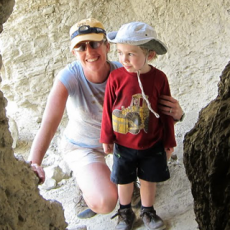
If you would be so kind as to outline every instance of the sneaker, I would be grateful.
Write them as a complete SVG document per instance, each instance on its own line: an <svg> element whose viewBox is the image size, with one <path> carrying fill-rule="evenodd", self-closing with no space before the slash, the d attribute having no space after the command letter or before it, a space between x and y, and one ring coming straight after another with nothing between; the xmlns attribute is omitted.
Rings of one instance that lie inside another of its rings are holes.
<svg viewBox="0 0 230 230"><path fill-rule="evenodd" d="M112 219L118 216L118 221L115 229L118 230L132 230L133 228L134 223L136 219L136 218L135 214L131 208L127 208L125 209L119 209L117 213L113 216L110 218Z"/></svg>
<svg viewBox="0 0 230 230"><path fill-rule="evenodd" d="M148 230L164 230L166 227L163 221L160 217L156 215L156 211L155 210L151 211L144 209L142 209L140 215L140 216L142 219L145 225Z"/></svg>
<svg viewBox="0 0 230 230"><path fill-rule="evenodd" d="M134 184L134 189L131 202L131 206L134 208L139 208L141 207L141 203L140 190L140 185L138 181L135 181Z"/></svg>

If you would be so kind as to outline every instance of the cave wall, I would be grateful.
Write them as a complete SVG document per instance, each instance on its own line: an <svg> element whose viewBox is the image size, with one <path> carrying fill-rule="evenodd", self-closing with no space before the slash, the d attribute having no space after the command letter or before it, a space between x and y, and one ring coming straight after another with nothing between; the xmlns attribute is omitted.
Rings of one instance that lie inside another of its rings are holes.
<svg viewBox="0 0 230 230"><path fill-rule="evenodd" d="M208 106L201 110L198 121L193 128L185 135L184 144L184 162L187 174L192 186L192 194L194 198L194 208L197 222L198 222L200 230L230 230L230 221L229 217L230 213L230 130L229 126L230 122L230 61L222 73L218 90L218 95Z"/></svg>
<svg viewBox="0 0 230 230"><path fill-rule="evenodd" d="M38 179L32 171L27 163L22 160L15 158L12 147L13 140L9 131L8 119L6 116L6 112L5 108L8 103L0 89L0 230L29 230L33 229L40 230L64 230L67 225L64 218L64 213L61 204L56 201L47 201L40 196L38 189ZM13 9L14 1L5 0L0 2L0 25L2 29L2 26L10 15ZM0 67L2 63L0 58Z"/></svg>
<svg viewBox="0 0 230 230"><path fill-rule="evenodd" d="M217 85L220 74L229 59L230 47L230 2L225 0L216 1L212 0L203 1L199 0L190 0L186 1L180 0L145 0L141 2L137 0L118 1L104 0L99 1L93 0L86 1L80 0L17 0L12 14L5 25L1 38L1 50L3 57L2 79L1 88L8 101L7 113L12 120L16 121L18 132L18 145L24 146L23 151L15 149L16 154L28 152L31 143L39 127L46 102L47 97L57 72L75 58L69 51L69 28L78 20L88 17L94 17L102 21L108 31L116 30L124 23L136 20L143 21L154 26L159 36L167 45L169 49L165 56L160 56L152 64L161 69L167 74L171 87L172 95L179 100L186 113L186 118L183 124L178 124L176 128L178 147L177 151L182 152L182 141L184 133L194 125L200 109L207 105L217 94ZM59 139L59 134L65 124L65 118L59 128L56 137L51 145L50 151L57 152L56 145ZM117 60L114 44L111 48L110 59Z"/></svg>

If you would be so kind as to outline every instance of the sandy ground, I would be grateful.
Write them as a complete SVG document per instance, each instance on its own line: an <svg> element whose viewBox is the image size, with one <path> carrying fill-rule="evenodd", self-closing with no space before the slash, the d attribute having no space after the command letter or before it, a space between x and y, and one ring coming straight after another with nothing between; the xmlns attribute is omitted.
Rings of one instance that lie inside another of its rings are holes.
<svg viewBox="0 0 230 230"><path fill-rule="evenodd" d="M174 150L174 153L178 158L169 162L169 167L171 178L167 181L163 183L159 183L157 186L157 192L155 204L154 206L158 214L165 222L167 227L166 230L197 230L198 226L195 220L195 215L193 209L193 198L191 192L190 184L185 173L183 162L183 136L193 126L196 114L186 114L186 120L176 125L176 132L177 146ZM79 199L78 190L73 177L67 180L63 180L58 184L58 188L47 191L41 186L39 186L41 195L46 199L57 200L62 204L66 220L68 224L68 230L111 230L116 228L117 218L111 220L111 216L117 211L118 207L111 213L104 215L99 214L89 219L79 219L77 215L79 211L75 202L74 201ZM20 147L14 150L20 155L23 153L23 157L27 159L31 144L20 142ZM50 153L44 159L43 163L49 162L54 162L56 158L61 158L51 151L56 150L54 145L49 148ZM134 229L142 230L146 229L139 218L134 227ZM139 216L139 210L135 210L138 218ZM87 226L84 228L79 228L82 226Z"/></svg>
<svg viewBox="0 0 230 230"><path fill-rule="evenodd" d="M193 209L193 200L190 188L190 184L185 175L183 164L180 160L175 160L170 163L169 166L171 174L171 179L164 183L158 184L155 206L157 213L165 222L168 230L194 230L198 229ZM69 230L110 230L115 229L117 218L111 220L111 216L116 212L117 208L111 213L104 215L99 214L89 219L79 219L77 216L78 210L74 201L77 197L77 188L74 179L70 177L70 179L62 181L58 188L47 191L40 186L40 192L43 197L47 199L54 199L62 203L64 210L66 220ZM142 230L146 229L141 220L139 217L136 223L134 229ZM139 211L137 208L135 211L138 218L139 216Z"/></svg>

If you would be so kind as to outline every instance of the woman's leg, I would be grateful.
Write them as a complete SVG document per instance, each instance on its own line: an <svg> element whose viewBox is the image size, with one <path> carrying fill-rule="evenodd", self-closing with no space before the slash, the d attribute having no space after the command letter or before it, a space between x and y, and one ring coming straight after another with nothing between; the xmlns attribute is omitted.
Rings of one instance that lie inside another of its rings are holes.
<svg viewBox="0 0 230 230"><path fill-rule="evenodd" d="M110 170L106 164L98 162L95 162L84 166L81 169L81 171L76 178L78 184L83 194L83 197L87 204L90 209L97 213L104 214L112 212L116 206L118 197L117 192L117 186L110 181Z"/></svg>

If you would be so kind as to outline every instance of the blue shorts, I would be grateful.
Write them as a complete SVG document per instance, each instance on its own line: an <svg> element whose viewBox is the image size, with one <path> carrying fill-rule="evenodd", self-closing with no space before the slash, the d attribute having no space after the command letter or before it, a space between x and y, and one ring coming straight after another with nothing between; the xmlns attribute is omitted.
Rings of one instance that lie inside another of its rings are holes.
<svg viewBox="0 0 230 230"><path fill-rule="evenodd" d="M169 170L167 164L167 159L163 144L160 141L149 149L141 150L137 150L125 147L115 143L113 157L113 164L111 176L111 182L118 184L127 184L136 181L137 177L140 179L150 182L160 182L168 180L170 176Z"/></svg>

